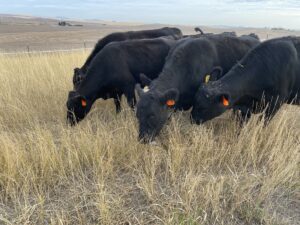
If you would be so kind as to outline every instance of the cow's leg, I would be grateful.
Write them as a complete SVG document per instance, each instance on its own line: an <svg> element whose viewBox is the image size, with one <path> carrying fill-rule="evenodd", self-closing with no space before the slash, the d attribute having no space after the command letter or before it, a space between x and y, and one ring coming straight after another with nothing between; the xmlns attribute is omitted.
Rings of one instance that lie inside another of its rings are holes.
<svg viewBox="0 0 300 225"><path fill-rule="evenodd" d="M133 92L133 107L132 108L134 108L134 107L137 103L136 96L135 97L135 92Z"/></svg>
<svg viewBox="0 0 300 225"><path fill-rule="evenodd" d="M116 113L120 113L121 109L121 95L118 95L114 96L114 101L116 109Z"/></svg>
<svg viewBox="0 0 300 225"><path fill-rule="evenodd" d="M127 102L129 106L130 106L133 110L136 104L136 100L134 92L129 94L128 94L127 98Z"/></svg>
<svg viewBox="0 0 300 225"><path fill-rule="evenodd" d="M134 89L134 85L131 85L127 87L125 92L124 93L127 99L127 102L129 106L130 106L133 110L136 103L136 99Z"/></svg>

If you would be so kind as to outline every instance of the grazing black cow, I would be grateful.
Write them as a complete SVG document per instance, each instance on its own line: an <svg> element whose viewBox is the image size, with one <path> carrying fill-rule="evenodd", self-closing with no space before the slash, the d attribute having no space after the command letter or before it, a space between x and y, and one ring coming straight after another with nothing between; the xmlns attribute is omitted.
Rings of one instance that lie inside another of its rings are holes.
<svg viewBox="0 0 300 225"><path fill-rule="evenodd" d="M136 101L134 91L136 83L140 81L140 73L145 73L151 79L156 78L162 69L169 51L176 42L177 41L170 37L168 38L163 38L134 40L111 43L104 48L94 58L87 72L87 76L80 84L76 91L70 91L67 103L68 112L67 117L69 122L73 125L83 119L90 109L95 100L99 98L107 99L110 98L114 98L117 113L120 111L120 99L123 94L127 97L127 101L130 106L133 107Z"/></svg>
<svg viewBox="0 0 300 225"><path fill-rule="evenodd" d="M85 76L88 68L93 59L97 54L99 52L108 44L112 42L123 41L128 40L145 39L156 38L166 36L171 36L175 39L178 39L182 37L182 32L177 28L173 28L165 27L160 29L146 30L139 31L119 32L113 33L106 36L98 41L93 50L82 67L80 68L75 68L74 70L73 81L74 89L76 90L82 80Z"/></svg>
<svg viewBox="0 0 300 225"><path fill-rule="evenodd" d="M159 132L167 120L170 114L174 109L187 110L193 105L194 96L200 84L217 79L222 75L222 69L225 73L253 47L260 43L254 38L246 40L226 34L221 34L217 35L209 35L197 38L188 38L180 40L172 49L169 54L166 63L162 72L157 79L151 82L146 94L139 85L135 86L140 97L140 100L137 105L137 116L139 124L139 139L146 142L151 141Z"/></svg>
<svg viewBox="0 0 300 225"><path fill-rule="evenodd" d="M195 97L195 101L192 113L192 118L198 123L204 122L218 116L228 109L233 108L240 108L243 119L249 118L252 113L262 112L264 110L267 121L273 117L283 103L296 104L300 104L300 37L286 37L282 38L274 39L264 42L252 50L224 76L220 80L201 86Z"/></svg>

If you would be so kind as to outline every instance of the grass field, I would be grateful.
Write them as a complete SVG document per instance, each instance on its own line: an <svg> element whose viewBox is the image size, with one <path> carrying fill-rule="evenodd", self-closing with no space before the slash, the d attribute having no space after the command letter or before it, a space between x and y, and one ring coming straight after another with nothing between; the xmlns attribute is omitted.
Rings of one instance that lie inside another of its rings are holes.
<svg viewBox="0 0 300 225"><path fill-rule="evenodd" d="M300 127L300 108L295 106L285 106L269 125L264 127L258 116L254 116L245 127L240 128L230 112L202 126L190 125L188 113L177 113L169 122L158 139L158 145L142 145L137 142L137 122L133 112L123 103L125 109L117 116L112 101L99 101L85 120L73 128L66 125L66 110L65 105L68 92L72 87L72 72L74 67L82 64L87 55L85 52L0 56L0 224L160 224L182 224L221 225L250 224L283 225L300 224L300 181L299 177Z"/></svg>

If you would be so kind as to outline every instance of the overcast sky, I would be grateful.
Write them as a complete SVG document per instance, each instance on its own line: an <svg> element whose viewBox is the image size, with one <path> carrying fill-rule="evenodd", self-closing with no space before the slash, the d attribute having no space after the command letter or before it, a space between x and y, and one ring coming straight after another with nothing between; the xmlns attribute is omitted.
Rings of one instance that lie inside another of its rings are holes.
<svg viewBox="0 0 300 225"><path fill-rule="evenodd" d="M95 19L125 21L134 21L152 23L187 24L196 25L216 25L239 26L264 27L282 27L296 29L300 29L300 0L0 0L0 13L17 14L21 14L50 17L63 17L83 19Z"/></svg>

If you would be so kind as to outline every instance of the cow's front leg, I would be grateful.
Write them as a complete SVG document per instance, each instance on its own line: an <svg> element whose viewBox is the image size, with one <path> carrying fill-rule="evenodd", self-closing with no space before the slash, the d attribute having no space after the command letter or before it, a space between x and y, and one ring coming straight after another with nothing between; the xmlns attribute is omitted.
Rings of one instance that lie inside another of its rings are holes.
<svg viewBox="0 0 300 225"><path fill-rule="evenodd" d="M116 113L120 113L121 109L121 94L120 96L118 95L114 97L114 101L116 109Z"/></svg>
<svg viewBox="0 0 300 225"><path fill-rule="evenodd" d="M133 110L136 104L136 99L134 89L134 85L129 86L131 87L126 88L125 95L126 96L128 105L129 105Z"/></svg>

